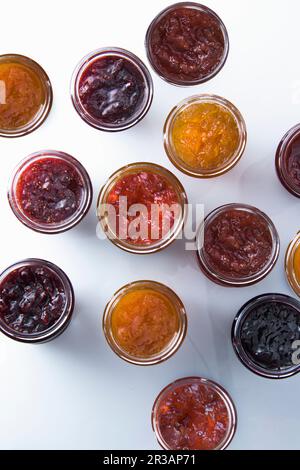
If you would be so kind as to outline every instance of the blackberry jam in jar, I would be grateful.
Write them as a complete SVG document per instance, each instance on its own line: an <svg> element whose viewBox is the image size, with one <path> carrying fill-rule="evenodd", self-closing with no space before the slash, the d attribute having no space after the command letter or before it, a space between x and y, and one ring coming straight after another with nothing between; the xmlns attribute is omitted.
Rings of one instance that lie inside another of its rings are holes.
<svg viewBox="0 0 300 470"><path fill-rule="evenodd" d="M276 155L276 168L279 179L284 187L294 196L300 198L300 124L298 124L289 131L288 131L279 144Z"/></svg>
<svg viewBox="0 0 300 470"><path fill-rule="evenodd" d="M71 319L74 307L74 293L70 280L62 270L50 262L38 259L29 259L19 262L6 269L0 276L0 331L10 338L25 343L42 343L54 339L66 329Z"/></svg>
<svg viewBox="0 0 300 470"><path fill-rule="evenodd" d="M45 150L33 154L24 159L17 167L13 174L8 194L9 203L16 217L26 226L38 232L49 234L61 233L74 227L86 216L91 204L93 191L89 176L82 164L73 157L65 153L51 150Z"/></svg>
<svg viewBox="0 0 300 470"><path fill-rule="evenodd" d="M139 58L130 52L119 48L109 48L96 50L82 59L74 72L71 84L71 96L74 107L84 121L95 128L106 131L120 131L130 128L142 120L147 113L151 105L153 96L153 85L151 76L147 68Z"/></svg>

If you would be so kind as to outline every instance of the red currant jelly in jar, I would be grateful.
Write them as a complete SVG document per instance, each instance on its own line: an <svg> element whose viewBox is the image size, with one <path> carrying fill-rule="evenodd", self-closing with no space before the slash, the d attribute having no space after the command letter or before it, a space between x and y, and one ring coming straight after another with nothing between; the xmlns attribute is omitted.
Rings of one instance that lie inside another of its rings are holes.
<svg viewBox="0 0 300 470"><path fill-rule="evenodd" d="M72 316L74 305L74 292L70 281L62 270L50 262L38 259L28 259L17 263L6 269L0 276L0 331L12 339L27 343L39 343L48 341L53 339L62 333L68 325Z"/></svg>
<svg viewBox="0 0 300 470"><path fill-rule="evenodd" d="M31 229L44 233L59 233L70 229L80 222L87 213L90 207L92 199L92 187L90 179L85 169L76 159L65 153L49 150L32 154L20 163L13 174L8 196L12 210L20 221Z"/></svg>

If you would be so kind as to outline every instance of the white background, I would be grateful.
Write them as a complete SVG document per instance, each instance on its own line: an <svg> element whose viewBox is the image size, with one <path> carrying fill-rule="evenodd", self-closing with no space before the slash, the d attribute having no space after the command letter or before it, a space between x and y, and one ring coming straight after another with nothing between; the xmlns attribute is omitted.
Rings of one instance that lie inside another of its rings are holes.
<svg viewBox="0 0 300 470"><path fill-rule="evenodd" d="M77 62L88 52L103 46L117 46L129 49L145 60L144 37L148 25L155 15L171 2L158 0L145 1L131 0L72 2L53 0L48 4L35 0L1 2L1 53L18 53L28 55L40 63L50 76L54 91L54 105L50 116L41 128L29 136L17 139L1 139L0 205L1 223L0 270L25 257L44 257L62 267L74 283L77 301L75 316L66 332L54 342L37 346L22 345L0 336L0 405L0 448L8 449L159 449L150 425L151 404L162 388L173 380L190 375L200 375L217 381L229 391L237 405L239 424L231 449L299 449L299 376L279 383L265 380L249 373L235 358L230 339L231 322L240 306L255 295L272 291L292 294L284 275L283 263L286 247L299 229L299 201L282 188L275 176L274 156L278 142L287 130L300 121L299 0L222 0L206 1L222 18L229 31L231 47L227 64L218 76L207 84L189 89L172 87L154 75L155 95L151 110L144 121L132 129L120 134L108 134L95 130L84 123L73 109L69 94L70 77ZM241 202L255 205L269 214L279 230L282 244L281 256L276 268L268 278L256 286L240 290L229 290L211 284L199 271L194 253L184 252L184 243L179 241L162 253L141 257L124 253L107 241L99 241L96 236L95 204L87 217L78 227L63 235L51 236L36 234L20 224L9 209L6 197L7 182L15 165L28 154L44 148L62 150L74 155L85 165L93 181L95 200L100 187L115 170L127 163L146 160L156 162L174 171L186 188L191 203L204 203L207 212L224 203ZM102 334L101 319L105 304L117 289L128 282L146 278L164 282L176 291L185 303L189 318L189 333L181 350L165 364L149 368L140 368L126 364L116 357L108 347ZM202 92L220 94L235 103L245 117L249 134L247 150L239 165L228 174L218 179L207 181L193 179L178 172L168 161L162 145L162 129L165 118L172 106L189 95Z"/></svg>

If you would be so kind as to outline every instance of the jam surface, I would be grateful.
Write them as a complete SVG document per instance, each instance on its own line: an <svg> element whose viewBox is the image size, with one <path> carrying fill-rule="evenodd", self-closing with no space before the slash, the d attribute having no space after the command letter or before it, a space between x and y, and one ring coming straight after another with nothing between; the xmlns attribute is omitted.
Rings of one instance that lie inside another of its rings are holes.
<svg viewBox="0 0 300 470"><path fill-rule="evenodd" d="M229 423L229 418L226 404L219 394L210 387L201 383L193 382L183 385L179 385L169 391L167 390L160 400L157 412L158 420L158 428L163 439L170 449L175 450L213 450L219 447L223 442L227 435Z"/></svg>
<svg viewBox="0 0 300 470"><path fill-rule="evenodd" d="M179 327L179 321L177 311L170 299L165 295L153 289L140 289L127 293L119 300L112 314L112 330L114 339L122 349L132 356L140 358L148 358L162 352L170 343L178 331Z"/></svg>
<svg viewBox="0 0 300 470"><path fill-rule="evenodd" d="M150 37L149 42L150 54L154 65L161 75L170 80L186 82L191 82L204 79L214 73L222 61L224 57L225 44L224 37L219 21L209 12L200 11L194 8L188 8L180 7L168 12L161 17L153 28Z"/></svg>
<svg viewBox="0 0 300 470"><path fill-rule="evenodd" d="M67 220L75 214L80 207L83 197L83 181L79 174L70 163L62 159L47 157L33 162L22 172L17 183L16 194L17 201L20 206L23 213L31 220L38 223L47 224L58 224Z"/></svg>
<svg viewBox="0 0 300 470"><path fill-rule="evenodd" d="M267 264L271 257L273 245L271 233L267 222L258 214L254 214L244 210L229 209L219 215L206 226L204 237L204 253L208 263L215 271L230 278L240 278L252 276L260 272Z"/></svg>
<svg viewBox="0 0 300 470"><path fill-rule="evenodd" d="M45 103L46 99L44 88L40 78L36 72L30 67L20 63L14 62L0 62L0 81L1 89L0 112L0 129L8 130L12 130L20 128L31 122L38 113Z"/></svg>
<svg viewBox="0 0 300 470"><path fill-rule="evenodd" d="M298 134L292 141L288 147L286 156L285 157L285 166L286 172L290 185L292 185L300 195L300 134Z"/></svg>
<svg viewBox="0 0 300 470"><path fill-rule="evenodd" d="M177 210L172 210L172 205L176 204L178 207L179 201L178 196L174 187L169 183L167 179L160 175L155 173L143 172L133 174L129 174L120 179L115 185L110 192L107 199L107 203L113 205L116 211L117 219L116 227L118 236L121 234L121 227L125 227L125 238L130 244L149 245L163 238L172 228L178 216ZM145 210L131 215L129 213L121 214L120 207L120 197L126 197L128 210L136 204L142 204ZM140 219L140 223L136 225L137 217ZM155 204L155 212L150 211Z"/></svg>
<svg viewBox="0 0 300 470"><path fill-rule="evenodd" d="M300 245L299 245L295 252L293 264L295 276L300 286Z"/></svg>
<svg viewBox="0 0 300 470"><path fill-rule="evenodd" d="M291 306L282 302L276 301L267 301L251 310L243 324L241 330L241 340L243 348L253 362L266 369L275 371L284 369L293 366L292 358L294 351L292 347L294 341L300 340L300 312Z"/></svg>
<svg viewBox="0 0 300 470"><path fill-rule="evenodd" d="M138 68L130 61L124 58L112 55L94 60L83 73L79 82L79 97L84 108L93 118L104 124L111 125L121 125L128 122L140 112L144 102L146 90L145 80Z"/></svg>
<svg viewBox="0 0 300 470"><path fill-rule="evenodd" d="M213 170L222 167L232 159L238 149L240 142L239 130L234 115L223 106L213 103L206 102L191 104L178 113L174 120L172 128L172 142L177 156L187 165L197 170Z"/></svg>
<svg viewBox="0 0 300 470"><path fill-rule="evenodd" d="M24 266L13 271L0 283L0 320L16 332L29 335L42 332L49 329L58 322L64 312L66 301L66 295L63 284L58 275L44 265L37 265L33 266Z"/></svg>

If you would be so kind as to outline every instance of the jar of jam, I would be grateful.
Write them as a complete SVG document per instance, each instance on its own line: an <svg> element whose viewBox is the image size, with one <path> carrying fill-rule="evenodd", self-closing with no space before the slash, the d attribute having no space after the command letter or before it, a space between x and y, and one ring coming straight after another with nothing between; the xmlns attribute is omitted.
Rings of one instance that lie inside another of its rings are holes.
<svg viewBox="0 0 300 470"><path fill-rule="evenodd" d="M276 168L279 179L284 187L293 195L300 198L300 124L298 124L285 134L278 147L276 155Z"/></svg>
<svg viewBox="0 0 300 470"><path fill-rule="evenodd" d="M242 156L246 147L247 137L246 125L242 116L236 107L231 103L223 98L213 95L197 95L186 99L174 107L167 118L164 128L164 144L165 150L171 162L181 171L190 176L200 178L208 178L220 176L233 168L238 162Z"/></svg>
<svg viewBox="0 0 300 470"><path fill-rule="evenodd" d="M235 407L228 393L219 385L209 380L197 377L179 379L165 388L159 395L154 404L152 412L152 426L161 447L166 450L186 451L198 451L224 450L229 446L235 434L237 423L237 416Z"/></svg>
<svg viewBox="0 0 300 470"><path fill-rule="evenodd" d="M38 128L46 119L50 111L52 104L53 95L50 81L46 73L40 65L28 57L16 54L5 54L0 56L0 137L19 137L30 133Z"/></svg>
<svg viewBox="0 0 300 470"><path fill-rule="evenodd" d="M0 331L11 339L30 344L47 342L59 336L67 327L72 317L74 306L74 294L71 282L62 270L50 262L38 259L29 259L19 262L6 269L0 276Z"/></svg>
<svg viewBox="0 0 300 470"><path fill-rule="evenodd" d="M61 233L74 227L85 217L91 205L93 192L91 181L87 172L80 162L73 157L65 153L52 150L45 150L32 154L24 159L15 169L9 186L8 197L11 208L18 219L26 226L40 233L53 234Z"/></svg>
<svg viewBox="0 0 300 470"><path fill-rule="evenodd" d="M229 40L226 28L222 21L216 13L207 7L193 2L180 2L166 8L155 17L147 31L145 43L148 59L155 72L163 79L172 84L180 86L189 86L201 84L211 79L220 72L226 61L229 50Z"/></svg>
<svg viewBox="0 0 300 470"><path fill-rule="evenodd" d="M290 244L288 248L286 253L285 264L287 278L290 285L297 295L300 297L300 231Z"/></svg>
<svg viewBox="0 0 300 470"><path fill-rule="evenodd" d="M151 76L146 66L139 58L129 51L118 48L108 48L94 51L83 58L74 71L71 83L71 96L74 107L82 119L91 126L103 131L121 131L132 127L143 119L151 106L153 95L153 84Z"/></svg>
<svg viewBox="0 0 300 470"><path fill-rule="evenodd" d="M173 356L180 347L186 335L187 327L187 318L184 306L180 299L171 289L164 285L153 281L139 281L128 284L116 292L105 308L103 319L103 329L107 342L114 352L122 359L134 365L147 366L159 364Z"/></svg>
<svg viewBox="0 0 300 470"><path fill-rule="evenodd" d="M103 230L111 242L120 248L128 252L136 254L149 254L162 250L171 244L181 233L187 213L187 198L184 188L176 177L168 170L158 165L151 163L133 163L120 169L112 175L101 189L98 200L98 216Z"/></svg>
<svg viewBox="0 0 300 470"><path fill-rule="evenodd" d="M267 276L275 265L278 259L280 248L279 236L273 223L268 216L256 208L248 205L240 204L229 204L218 208L209 214L200 226L197 236L197 251L200 268L209 279L218 284L228 287L243 287L255 284Z"/></svg>
<svg viewBox="0 0 300 470"><path fill-rule="evenodd" d="M272 379L285 379L300 373L299 343L300 345L300 302L288 296L280 294L265 294L254 298L245 304L239 311L233 323L232 330L232 341L234 350L242 364L252 372L262 377Z"/></svg>

